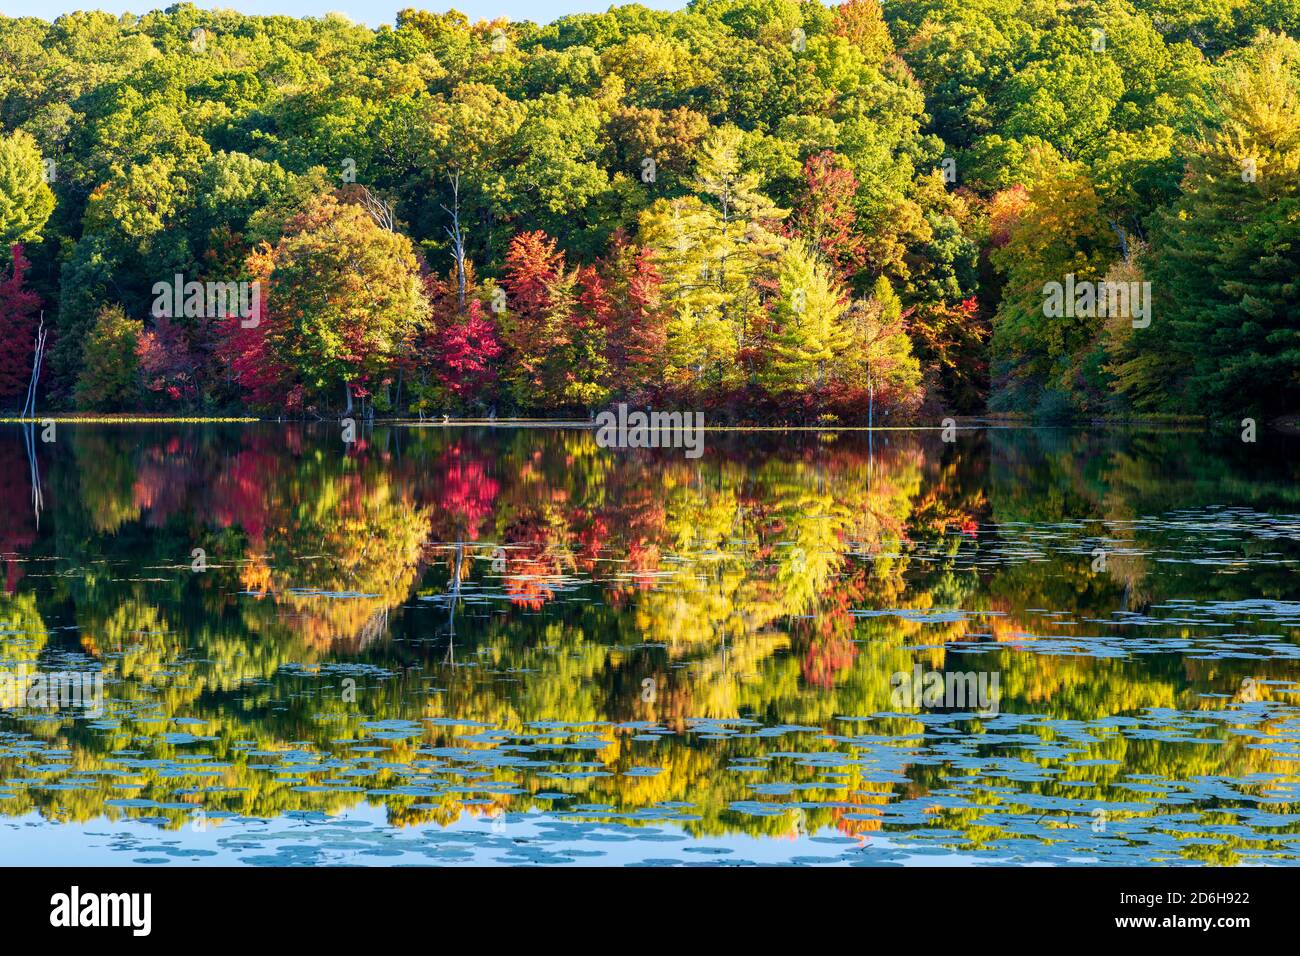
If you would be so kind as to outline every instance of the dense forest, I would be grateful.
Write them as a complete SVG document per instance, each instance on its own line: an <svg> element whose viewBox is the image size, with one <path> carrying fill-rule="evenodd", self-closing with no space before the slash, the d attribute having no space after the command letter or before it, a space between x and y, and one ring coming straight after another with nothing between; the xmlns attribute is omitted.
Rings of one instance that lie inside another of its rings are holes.
<svg viewBox="0 0 1300 956"><path fill-rule="evenodd" d="M1300 411L1300 42L1300 0L854 0L831 8L813 0L694 0L679 13L629 5L540 25L407 10L376 31L341 18L254 17L182 4L142 16L77 13L53 21L0 18L0 407L211 414L239 409L272 414L583 415L615 401L700 408L728 421L903 421L935 413L1022 413L1041 420L1160 415L1279 416ZM29 394L39 329L48 334L36 396Z"/></svg>

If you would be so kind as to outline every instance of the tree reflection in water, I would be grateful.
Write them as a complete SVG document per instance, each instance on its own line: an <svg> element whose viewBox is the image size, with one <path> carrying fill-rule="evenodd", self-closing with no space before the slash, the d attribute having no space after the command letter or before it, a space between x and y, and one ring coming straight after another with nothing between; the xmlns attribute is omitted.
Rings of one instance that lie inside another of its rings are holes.
<svg viewBox="0 0 1300 956"><path fill-rule="evenodd" d="M110 701L103 716L25 706L10 693L0 730L0 813L58 821L145 819L179 835L197 807L213 821L379 806L392 826L443 825L468 817L631 821L633 837L668 822L690 836L837 834L865 861L905 852L968 853L1003 861L1101 859L1113 862L1295 860L1296 676L1300 652L1296 454L1215 447L1191 434L990 429L944 444L936 432L774 435L712 433L705 457L600 449L584 430L468 430L377 426L346 453L329 429L262 427L62 427L58 443L38 447L44 510L7 506L0 520L5 589L0 605L0 668L102 669ZM999 674L999 714L899 708L890 678L922 669ZM0 435L0 469L10 501L29 498L30 446L16 428ZM193 548L206 553L207 571L191 570Z"/></svg>

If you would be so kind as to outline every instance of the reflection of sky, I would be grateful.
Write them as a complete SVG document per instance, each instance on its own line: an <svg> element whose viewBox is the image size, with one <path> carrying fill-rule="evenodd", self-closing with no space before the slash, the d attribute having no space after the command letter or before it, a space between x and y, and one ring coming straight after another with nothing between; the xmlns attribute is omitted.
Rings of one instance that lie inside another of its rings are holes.
<svg viewBox="0 0 1300 956"><path fill-rule="evenodd" d="M245 14L258 15L321 16L328 12L341 12L353 20L373 27L393 23L399 10L412 7L437 12L454 9L466 14L471 21L501 17L547 23L567 14L602 12L614 5L613 0L445 0L428 4L414 3L408 0L279 0L220 0L214 3L200 2L195 5L204 9L232 9ZM0 0L0 14L12 17L34 16L48 20L68 12L90 9L100 9L116 13L128 10L136 14L167 5L160 2L149 3L136 0ZM678 9L685 6L685 0L639 0L640 5L655 9Z"/></svg>
<svg viewBox="0 0 1300 956"><path fill-rule="evenodd" d="M272 865L388 865L398 864L473 865L536 863L614 866L638 865L656 861L684 864L845 864L844 853L863 847L863 862L873 862L871 851L888 851L895 845L877 834L864 844L828 828L800 838L776 839L738 834L693 838L671 823L636 828L591 823L587 839L566 840L563 847L550 842L542 822L557 822L551 814L512 815L509 822L494 829L492 820L467 816L446 827L433 823L394 830L387 827L384 807L360 806L333 817L222 820L197 831L188 823L182 831L162 829L141 821L100 819L51 827L37 812L0 823L5 865L18 866L229 865L254 862ZM974 864L974 858L959 854L936 856L911 853L890 854L892 863L960 866ZM432 857L428 851L430 835L445 850Z"/></svg>

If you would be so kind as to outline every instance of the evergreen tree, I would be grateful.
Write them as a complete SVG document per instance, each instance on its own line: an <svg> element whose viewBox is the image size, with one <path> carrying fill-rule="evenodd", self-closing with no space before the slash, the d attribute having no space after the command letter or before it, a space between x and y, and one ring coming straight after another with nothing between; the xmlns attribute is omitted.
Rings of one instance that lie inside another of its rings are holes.
<svg viewBox="0 0 1300 956"><path fill-rule="evenodd" d="M841 320L846 307L842 291L836 284L829 271L804 240L796 239L789 242L780 260L779 290L771 309L773 329L767 347L767 364L763 378L765 385L775 394L817 392L824 390L831 373L842 365L852 339L850 331Z"/></svg>
<svg viewBox="0 0 1300 956"><path fill-rule="evenodd" d="M1160 216L1153 237L1149 271L1156 303L1150 327L1134 333L1133 346L1150 366L1143 391L1165 389L1161 405L1174 412L1208 411L1217 415L1274 415L1300 408L1300 205L1300 42L1284 36L1264 35L1226 70L1216 89L1222 114L1195 146L1181 197L1172 210Z"/></svg>

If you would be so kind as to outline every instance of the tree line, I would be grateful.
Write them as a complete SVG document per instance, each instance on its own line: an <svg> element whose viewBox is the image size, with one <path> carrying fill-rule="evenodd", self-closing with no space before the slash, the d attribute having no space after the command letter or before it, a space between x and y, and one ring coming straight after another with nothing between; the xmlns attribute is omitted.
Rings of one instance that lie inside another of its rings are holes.
<svg viewBox="0 0 1300 956"><path fill-rule="evenodd" d="M613 401L694 406L731 421L904 421L941 411L1014 412L1046 419L1160 414L1283 415L1300 407L1300 46L1300 0L1248 4L1232 0L970 0L848 0L695 0L678 13L628 5L539 25L404 9L393 25L370 29L341 18L254 17L180 4L143 16L73 13L52 21L0 18L0 378L0 409L17 410L29 393L38 327L51 335L37 390L43 408L288 414L585 415ZM1046 289L1098 289L1098 301L1045 308ZM1103 306L1127 289L1151 291L1147 311Z"/></svg>

